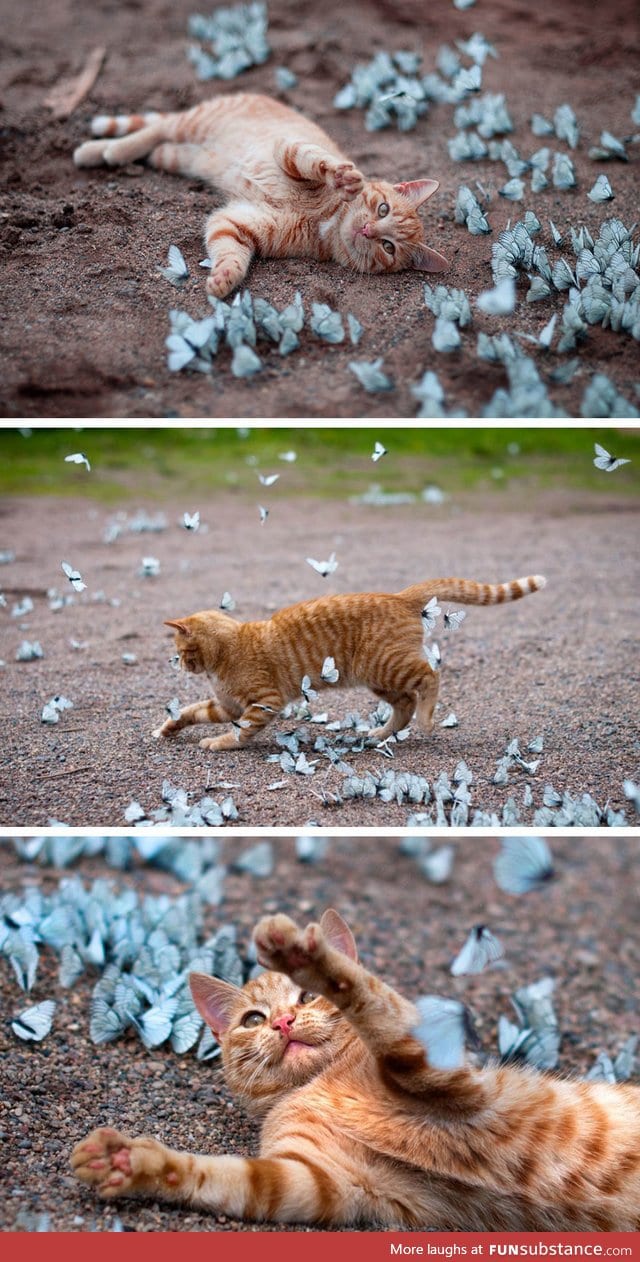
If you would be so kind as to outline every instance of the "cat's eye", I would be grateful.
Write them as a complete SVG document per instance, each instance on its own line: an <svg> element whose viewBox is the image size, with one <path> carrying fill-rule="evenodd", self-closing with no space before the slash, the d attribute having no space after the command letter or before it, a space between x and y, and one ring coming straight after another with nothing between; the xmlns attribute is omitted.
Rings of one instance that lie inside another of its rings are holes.
<svg viewBox="0 0 640 1262"><path fill-rule="evenodd" d="M383 239L382 242L383 247L388 254L392 256L395 255L395 247L394 243L387 239Z"/></svg>
<svg viewBox="0 0 640 1262"><path fill-rule="evenodd" d="M248 1028L255 1027L265 1022L266 1018L264 1014L256 1010L257 1011L251 1011L245 1014L242 1019L241 1024L243 1027Z"/></svg>
<svg viewBox="0 0 640 1262"><path fill-rule="evenodd" d="M387 202L382 202L378 208L378 218L383 218L389 214L390 208Z"/></svg>
<svg viewBox="0 0 640 1262"><path fill-rule="evenodd" d="M299 997L298 1004L307 1004L313 1001L317 997L315 993L308 991L302 991Z"/></svg>

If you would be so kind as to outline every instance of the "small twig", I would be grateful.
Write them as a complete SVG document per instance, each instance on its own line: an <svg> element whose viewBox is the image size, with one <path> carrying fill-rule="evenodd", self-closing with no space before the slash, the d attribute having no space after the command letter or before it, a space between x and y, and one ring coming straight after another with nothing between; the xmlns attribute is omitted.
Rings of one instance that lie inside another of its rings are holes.
<svg viewBox="0 0 640 1262"><path fill-rule="evenodd" d="M55 84L44 100L44 104L51 109L55 118L64 119L71 115L83 99L91 90L100 72L107 50L103 47L96 47L91 51L81 72L76 76L62 80Z"/></svg>
<svg viewBox="0 0 640 1262"><path fill-rule="evenodd" d="M68 768L58 772L49 774L47 778L51 779L55 779L91 770L94 769L89 765L84 766Z"/></svg>

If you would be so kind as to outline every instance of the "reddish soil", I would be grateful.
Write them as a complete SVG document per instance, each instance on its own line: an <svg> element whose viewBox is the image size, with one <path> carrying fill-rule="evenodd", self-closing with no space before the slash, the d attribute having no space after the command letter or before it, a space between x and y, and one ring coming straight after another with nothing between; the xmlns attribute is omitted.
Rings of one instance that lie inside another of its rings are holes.
<svg viewBox="0 0 640 1262"><path fill-rule="evenodd" d="M414 729L391 763L369 748L346 758L354 773L392 768L434 778L464 757L474 773L473 809L499 810L511 793L521 805L525 783L531 782L535 807L541 806L544 787L591 794L634 817L622 791L623 778L639 779L637 713L638 514L632 503L574 496L539 496L534 508L502 509L496 496L473 507L416 505L388 510L323 501L277 499L265 528L259 526L255 507L229 495L198 503L208 530L190 536L178 526L184 503L162 503L171 526L159 535L125 535L111 545L103 542L104 527L115 512L81 500L5 500L1 546L16 548L17 558L0 573L9 608L0 612L3 742L0 758L0 822L9 827L41 827L53 819L69 826L126 827L123 813L133 798L149 811L159 806L165 777L198 801L208 790L220 801L228 781L240 814L237 827L303 827L311 818L324 827L404 827L412 807L374 799L324 808L313 791L341 788L342 776L321 758L315 776L286 775L265 756L281 752L275 737L297 725L280 718L247 749L217 753L197 747L211 727L192 728L159 745L151 736L174 695L184 705L210 692L202 677L177 673L168 665L174 643L162 620L216 605L226 589L237 601L236 617L246 621L322 591L393 590L440 573L497 582L533 572L547 575L548 589L506 607L470 608L460 633L437 635L444 658L435 730L429 737ZM496 761L515 736L523 749L538 734L545 740L537 774L514 773L504 788L491 784ZM52 613L46 600L47 588L67 584L59 565L64 558L80 569L89 588L73 605ZM365 718L373 707L370 693L325 691L311 708L341 719L356 708ZM75 702L54 727L41 723L42 706L58 692ZM304 563L305 556L326 557L335 548L340 567L327 584ZM28 663L14 660L23 638L41 642L45 658ZM158 557L162 569L157 579L137 577L142 556ZM32 614L12 619L10 608L27 594L35 602ZM445 730L438 724L453 709L460 727ZM92 596L101 589L120 604L94 603ZM285 779L283 790L267 791L268 784ZM137 662L125 665L122 653L134 653ZM88 646L73 652L70 637Z"/></svg>
<svg viewBox="0 0 640 1262"><path fill-rule="evenodd" d="M434 317L424 308L422 278L414 273L384 278L360 277L335 267L297 260L258 262L250 275L251 292L283 307L300 287L308 312L312 301L326 301L357 316L366 330L355 358L382 357L397 386L393 392L367 396L348 370L351 346L330 347L306 331L301 351L283 360L269 350L264 371L250 382L233 379L227 351L219 356L213 378L167 372L164 347L170 307L178 305L194 316L205 315L202 228L216 195L199 183L166 176L138 165L122 170L75 170L71 156L94 112L189 107L217 90L274 91L274 67L286 63L300 78L287 100L327 128L367 173L397 179L437 175L442 186L426 211L429 241L452 260L445 280L475 295L490 286L491 237L471 237L452 217L458 186L479 179L495 192L507 178L502 163L451 163L445 141L453 134L452 107L435 105L414 131L366 133L361 111L337 112L331 102L356 63L381 48L422 50L425 69L433 69L439 45L480 31L497 46L500 58L485 65L484 90L505 92L515 125L514 142L527 157L540 145L527 124L533 110L551 114L565 100L574 107L583 131L575 160L580 187L571 193L548 190L515 205L494 196L489 212L494 234L530 206L546 222L551 216L561 230L584 223L593 231L612 213L631 223L637 216L637 145L629 163L595 164L586 153L605 128L622 137L633 130L629 115L637 92L638 12L635 0L611 0L605 5L572 0L485 0L461 13L447 0L376 0L345 3L330 0L301 14L298 0L272 0L270 10L271 59L228 85L198 82L185 56L187 16L199 7L194 0L94 0L35 0L27 6L1 0L2 58L0 84L4 185L0 198L0 247L4 269L1 414L10 417L307 417L412 416L417 408L409 388L429 366L439 371L449 410L477 415L505 379L502 369L476 360L474 332L465 335L461 354L437 355L430 344ZM573 384L550 387L558 408L575 417L592 370L603 370L632 402L637 345L629 336L591 328ZM92 92L68 121L55 122L42 102L56 81L79 71L91 47L107 45L107 63ZM551 316L551 303L520 304L514 318L475 317L475 330L514 329L538 333ZM156 273L171 242L180 245L194 277L180 296ZM585 196L600 171L607 171L615 190L614 203L596 207Z"/></svg>
<svg viewBox="0 0 640 1262"><path fill-rule="evenodd" d="M353 926L365 965L411 998L428 992L460 996L471 1007L484 1051L495 1054L498 1016L513 1015L508 996L518 987L550 974L556 979L554 1002L562 1035L559 1073L585 1074L601 1050L613 1055L631 1034L640 1032L638 899L639 853L633 838L550 838L556 876L540 893L514 898L495 886L492 863L500 848L494 838L454 839L455 861L450 883L434 888L418 876L413 860L398 854L398 842L384 837L364 844L343 838L332 840L325 859L313 868L294 861L292 840L275 842L276 866L267 880L228 874L221 907L205 909L205 935L230 922L237 926L240 950L246 949L254 923L263 913L281 909L303 924L334 904ZM147 1052L134 1034L97 1048L88 1039L90 994L96 978L87 973L67 992L58 987L56 957L44 948L31 1004L52 997L58 1002L52 1032L41 1044L18 1043L4 1019L0 1026L0 1067L4 1111L1 1128L5 1193L0 1204L0 1229L11 1230L20 1211L51 1214L51 1231L112 1230L116 1214L127 1232L305 1230L302 1225L260 1227L188 1208L122 1201L107 1206L76 1183L67 1164L72 1145L97 1125L111 1124L131 1134L153 1134L171 1146L198 1152L247 1154L257 1151L257 1129L230 1098L217 1063L198 1063L191 1052L179 1058L166 1045ZM506 962L476 977L452 979L448 966L472 925L486 922L505 944ZM145 867L122 875L99 861L84 860L71 870L87 881L98 875L143 893L180 893L186 888L171 877ZM26 881L48 892L65 873L20 864L5 842L0 844L0 893L21 892ZM0 1005L8 1017L20 1012L26 1003L8 963L0 958ZM245 839L224 839L221 857L228 864Z"/></svg>

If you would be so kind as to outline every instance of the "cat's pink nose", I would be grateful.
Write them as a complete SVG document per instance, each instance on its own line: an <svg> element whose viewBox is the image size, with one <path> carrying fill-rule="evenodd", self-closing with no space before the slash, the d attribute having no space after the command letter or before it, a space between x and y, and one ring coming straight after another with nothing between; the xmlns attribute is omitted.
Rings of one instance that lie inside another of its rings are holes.
<svg viewBox="0 0 640 1262"><path fill-rule="evenodd" d="M289 1013L276 1018L272 1023L272 1028L279 1030L285 1036L287 1037L295 1020L295 1015Z"/></svg>
<svg viewBox="0 0 640 1262"><path fill-rule="evenodd" d="M369 238L371 235L371 226L369 223L365 223L361 230L363 236Z"/></svg>

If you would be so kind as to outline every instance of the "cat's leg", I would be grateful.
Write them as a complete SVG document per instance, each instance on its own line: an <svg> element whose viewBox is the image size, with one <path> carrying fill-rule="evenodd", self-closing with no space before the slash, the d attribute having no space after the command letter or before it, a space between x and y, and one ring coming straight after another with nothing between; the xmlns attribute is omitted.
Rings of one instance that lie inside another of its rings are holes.
<svg viewBox="0 0 640 1262"><path fill-rule="evenodd" d="M94 1131L73 1149L71 1164L77 1179L93 1187L103 1199L143 1197L200 1207L237 1218L291 1222L317 1223L336 1216L339 1211L338 1201L344 1199L339 1185L324 1168L305 1158L266 1157L204 1156L176 1151L149 1137L132 1138L110 1128L101 1128Z"/></svg>
<svg viewBox="0 0 640 1262"><path fill-rule="evenodd" d="M220 723L232 721L241 713L241 706L223 705L217 700L209 699L191 704L182 709L177 719L169 718L159 727L153 731L152 735L157 739L172 736L187 726L203 723Z"/></svg>
<svg viewBox="0 0 640 1262"><path fill-rule="evenodd" d="M288 142L284 139L276 143L274 154L276 161L286 175L295 180L302 180L326 185L330 188L340 191L344 200L351 200L361 192L364 184L364 177L351 161L340 158L316 145L305 142Z"/></svg>
<svg viewBox="0 0 640 1262"><path fill-rule="evenodd" d="M340 930L332 932L331 913L326 913L321 924L311 923L303 931L288 916L280 915L264 918L254 930L259 962L265 967L285 973L302 988L322 995L339 1009L374 1055L382 1076L439 1111L459 1117L475 1112L485 1104L485 1086L477 1072L467 1065L451 1070L439 1070L429 1065L425 1048L413 1033L421 1022L415 1005L365 969L358 960L332 944L340 938Z"/></svg>
<svg viewBox="0 0 640 1262"><path fill-rule="evenodd" d="M380 698L392 706L392 713L384 725L370 730L367 739L377 742L381 742L397 732L408 726L416 708L416 703L414 695L400 694L379 693Z"/></svg>
<svg viewBox="0 0 640 1262"><path fill-rule="evenodd" d="M164 142L153 149L148 160L150 165L157 169L198 179L214 181L218 169L212 152L201 145L197 144Z"/></svg>
<svg viewBox="0 0 640 1262"><path fill-rule="evenodd" d="M206 281L207 292L218 298L224 298L243 281L254 255L259 252L268 255L270 238L273 228L273 220L268 211L244 201L230 203L225 207L214 212L207 221L205 232L206 247L212 262L211 274Z"/></svg>
<svg viewBox="0 0 640 1262"><path fill-rule="evenodd" d="M74 162L78 167L90 167L104 164L112 166L124 165L148 155L162 142L172 140L179 115L167 114L158 116L155 121L117 139L101 139L88 141L77 147L73 154Z"/></svg>
<svg viewBox="0 0 640 1262"><path fill-rule="evenodd" d="M200 741L200 747L204 749L221 750L228 750L249 744L261 730L271 722L282 709L285 703L282 697L276 693L265 694L260 702L250 702L234 722L233 730L214 738L206 738Z"/></svg>

